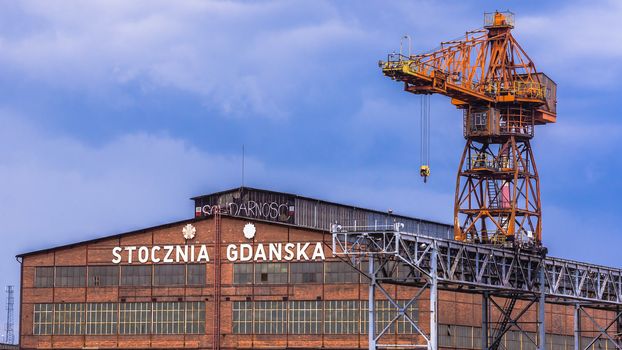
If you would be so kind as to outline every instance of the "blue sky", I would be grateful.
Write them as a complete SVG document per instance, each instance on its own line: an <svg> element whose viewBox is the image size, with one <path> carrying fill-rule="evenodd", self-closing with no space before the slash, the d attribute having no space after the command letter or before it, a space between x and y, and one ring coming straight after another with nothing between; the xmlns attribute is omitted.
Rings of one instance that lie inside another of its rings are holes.
<svg viewBox="0 0 622 350"><path fill-rule="evenodd" d="M541 177L544 242L552 255L622 267L619 213L622 208L622 158L617 151L622 132L619 109L622 49L622 3L615 1L477 1L269 1L259 2L153 1L3 1L0 6L0 229L4 244L0 247L2 284L18 284L19 266L12 257L18 253L93 238L190 217L194 212L189 197L240 185L241 144L246 146L246 185L296 193L451 223L456 170L463 145L460 114L444 96L432 96L431 177L427 185L418 176L419 135L418 98L403 92L400 85L382 76L376 63L398 47L401 35L411 35L415 52L435 48L440 41L460 37L465 30L482 27L483 12L510 9L516 13L515 36L538 66L558 83L558 123L537 129L533 145Z"/></svg>

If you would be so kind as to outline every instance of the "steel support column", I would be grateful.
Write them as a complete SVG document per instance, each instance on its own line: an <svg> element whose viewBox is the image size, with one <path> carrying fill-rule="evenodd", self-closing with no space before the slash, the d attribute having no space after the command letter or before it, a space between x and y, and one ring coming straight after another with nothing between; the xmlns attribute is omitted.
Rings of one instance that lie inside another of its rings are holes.
<svg viewBox="0 0 622 350"><path fill-rule="evenodd" d="M377 284L374 262L374 258L370 256L368 265L370 281L368 295L368 346L369 350L376 350L375 313L375 296L376 282Z"/></svg>
<svg viewBox="0 0 622 350"><path fill-rule="evenodd" d="M489 302L488 298L489 298L488 292L483 292L482 297L482 323L481 330L482 328L481 337L481 348L484 350L488 350L488 345L489 333L488 335L489 327Z"/></svg>
<svg viewBox="0 0 622 350"><path fill-rule="evenodd" d="M545 282L545 273L544 266L542 266L539 271L540 292L538 306L538 350L546 350L546 333L545 310L546 293Z"/></svg>
<svg viewBox="0 0 622 350"><path fill-rule="evenodd" d="M432 247L430 262L430 332L430 337L428 345L429 350L438 350L438 327L437 329L438 321L438 315L437 311L438 305L438 286L437 263L437 258L438 252L436 246Z"/></svg>
<svg viewBox="0 0 622 350"><path fill-rule="evenodd" d="M579 304L575 304L574 309L574 315L573 319L574 327L574 350L579 350L581 346L580 343L581 337L581 333L580 310L580 306Z"/></svg>

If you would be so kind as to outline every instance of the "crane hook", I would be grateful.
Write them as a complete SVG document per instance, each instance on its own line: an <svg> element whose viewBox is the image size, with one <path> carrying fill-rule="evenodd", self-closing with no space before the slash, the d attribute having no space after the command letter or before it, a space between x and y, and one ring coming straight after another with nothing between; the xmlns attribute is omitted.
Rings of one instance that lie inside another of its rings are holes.
<svg viewBox="0 0 622 350"><path fill-rule="evenodd" d="M428 165L421 165L420 168L420 176L422 176L425 184L426 182L427 184L427 177L430 176L430 169Z"/></svg>

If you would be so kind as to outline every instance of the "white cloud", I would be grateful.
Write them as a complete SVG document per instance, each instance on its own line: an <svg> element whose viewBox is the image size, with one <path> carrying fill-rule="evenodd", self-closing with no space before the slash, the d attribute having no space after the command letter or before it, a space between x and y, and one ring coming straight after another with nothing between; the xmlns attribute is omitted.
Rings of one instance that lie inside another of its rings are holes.
<svg viewBox="0 0 622 350"><path fill-rule="evenodd" d="M555 73L553 79L577 86L598 88L609 87L617 88L619 79L622 71L618 62L622 59L622 2L614 0L605 0L597 2L570 2L558 7L558 9L540 14L521 18L517 22L517 29L519 37L524 37L529 40L530 44L527 50L535 61L537 66L544 71Z"/></svg>
<svg viewBox="0 0 622 350"><path fill-rule="evenodd" d="M180 140L166 136L141 133L124 135L101 146L89 146L70 138L52 136L1 111L0 118L4 127L0 132L0 149L10 150L0 155L0 196L1 200L0 221L0 235L13 237L2 248L3 257L10 257L19 251L41 248L59 243L81 240L138 227L167 222L176 219L189 217L192 207L188 198L200 191L221 189L225 186L237 186L240 181L240 160L238 156L219 155L202 152ZM245 167L259 176L264 173L262 164L248 156Z"/></svg>
<svg viewBox="0 0 622 350"><path fill-rule="evenodd" d="M13 27L29 29L7 31L0 35L0 61L8 71L15 71L31 79L70 89L100 91L113 84L139 83L146 90L162 87L176 89L199 96L205 103L229 114L240 115L250 112L265 116L285 117L290 113L284 102L304 93L312 76L326 70L323 64L314 58L337 45L359 42L364 36L363 31L340 16L332 7L322 3L307 4L296 2L252 2L188 1L180 2L158 1L92 1L87 2L65 1L51 3L44 1L26 1L21 4L19 23L13 23Z"/></svg>

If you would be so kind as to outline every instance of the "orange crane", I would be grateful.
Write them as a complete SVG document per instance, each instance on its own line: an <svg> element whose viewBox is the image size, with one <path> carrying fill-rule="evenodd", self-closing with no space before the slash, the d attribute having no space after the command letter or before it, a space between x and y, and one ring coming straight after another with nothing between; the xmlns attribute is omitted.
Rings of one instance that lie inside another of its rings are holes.
<svg viewBox="0 0 622 350"><path fill-rule="evenodd" d="M543 73L537 71L533 62L511 34L514 24L514 13L506 12L484 13L484 28L467 32L463 38L441 43L440 48L427 53L414 55L390 54L387 61L378 62L384 75L404 83L405 91L422 95L439 94L451 97L451 103L463 111L463 133L466 140L457 175L454 209L454 236L456 240L543 251L541 237L541 206L539 178L530 141L534 135L534 126L556 122L556 84ZM423 163L420 172L424 178L430 174L428 165Z"/></svg>

